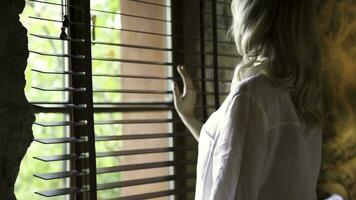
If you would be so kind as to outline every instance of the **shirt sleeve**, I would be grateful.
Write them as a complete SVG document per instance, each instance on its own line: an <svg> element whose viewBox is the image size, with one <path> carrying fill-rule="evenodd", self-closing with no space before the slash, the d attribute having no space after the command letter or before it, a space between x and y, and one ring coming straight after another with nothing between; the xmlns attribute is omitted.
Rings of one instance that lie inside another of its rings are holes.
<svg viewBox="0 0 356 200"><path fill-rule="evenodd" d="M230 101L224 116L219 125L219 137L213 155L213 175L212 187L210 195L210 200L234 200L236 197L236 191L238 186L240 174L241 166L243 163L243 156L246 140L248 134L256 134L255 131L267 130L266 114L262 106L246 94L236 94Z"/></svg>

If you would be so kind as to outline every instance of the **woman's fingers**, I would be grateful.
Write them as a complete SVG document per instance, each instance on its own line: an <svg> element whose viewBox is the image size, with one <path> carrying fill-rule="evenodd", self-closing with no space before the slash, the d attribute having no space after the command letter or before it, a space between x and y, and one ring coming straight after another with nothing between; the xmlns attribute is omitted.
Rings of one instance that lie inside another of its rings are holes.
<svg viewBox="0 0 356 200"><path fill-rule="evenodd" d="M177 83L174 81L173 82L173 96L176 101L180 101L179 100L181 96L181 95L179 91Z"/></svg>
<svg viewBox="0 0 356 200"><path fill-rule="evenodd" d="M190 76L187 71L186 71L184 66L178 66L177 68L179 73L182 78L184 85L182 97L185 97L187 93L187 90L191 91L194 90L193 82L192 81Z"/></svg>
<svg viewBox="0 0 356 200"><path fill-rule="evenodd" d="M184 66L180 66L183 68L181 68L184 75L185 75L186 81L188 87L191 88L193 87L193 83L191 78L189 74L186 70L186 67Z"/></svg>
<svg viewBox="0 0 356 200"><path fill-rule="evenodd" d="M183 81L184 86L183 87L183 94L180 96L183 97L186 95L187 85L187 81L186 74L184 74L184 71L183 73L180 65L178 65L177 68L177 70L181 77Z"/></svg>
<svg viewBox="0 0 356 200"><path fill-rule="evenodd" d="M172 82L173 86L173 91L174 105L179 114L190 116L194 109L195 99L196 92L193 86L193 83L191 79L189 74L185 69L185 67L181 66L177 66L177 69L183 81L184 85L182 95L179 91L178 83L177 82L173 80Z"/></svg>
<svg viewBox="0 0 356 200"><path fill-rule="evenodd" d="M178 66L177 68L179 73L182 78L184 84L187 88L191 88L192 86L192 82L190 76L187 72L183 66Z"/></svg>

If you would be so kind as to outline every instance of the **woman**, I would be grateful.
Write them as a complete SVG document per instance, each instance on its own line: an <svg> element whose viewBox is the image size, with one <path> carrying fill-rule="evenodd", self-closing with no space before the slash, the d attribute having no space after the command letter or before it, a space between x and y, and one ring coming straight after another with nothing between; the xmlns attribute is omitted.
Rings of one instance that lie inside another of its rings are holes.
<svg viewBox="0 0 356 200"><path fill-rule="evenodd" d="M322 133L321 126L320 67L319 49L314 24L313 6L311 0L233 0L232 5L233 23L231 27L231 32L234 37L238 52L242 57L242 61L236 68L234 73L230 92L219 109L212 114L207 121L203 124L196 118L193 111L196 99L196 92L190 77L183 67L177 67L184 83L184 91L181 96L175 81L173 86L174 102L177 111L183 122L199 142L195 200L317 200L316 190L321 160L321 147Z"/></svg>

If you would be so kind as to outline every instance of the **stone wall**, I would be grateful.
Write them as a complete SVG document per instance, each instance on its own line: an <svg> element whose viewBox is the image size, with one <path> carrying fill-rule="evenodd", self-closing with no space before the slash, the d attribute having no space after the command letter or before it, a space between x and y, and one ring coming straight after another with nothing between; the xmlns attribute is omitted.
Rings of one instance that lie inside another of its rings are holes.
<svg viewBox="0 0 356 200"><path fill-rule="evenodd" d="M356 71L356 1L352 0L322 0L319 6L319 22L322 46L323 82L327 115L327 127L324 127L324 134L323 165L320 179L321 183L321 190L325 190L331 192L338 192L351 199L356 199L356 99L356 81L355 77Z"/></svg>

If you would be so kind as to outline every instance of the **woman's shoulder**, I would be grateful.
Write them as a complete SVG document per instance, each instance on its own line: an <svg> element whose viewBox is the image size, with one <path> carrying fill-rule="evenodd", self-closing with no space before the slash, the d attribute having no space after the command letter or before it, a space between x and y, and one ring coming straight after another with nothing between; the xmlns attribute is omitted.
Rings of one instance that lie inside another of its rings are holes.
<svg viewBox="0 0 356 200"><path fill-rule="evenodd" d="M283 93L283 91L276 83L273 79L269 77L265 74L257 74L244 79L235 85L231 88L231 92L235 95L241 94L250 96L251 97L255 99L271 98L275 97L279 93Z"/></svg>
<svg viewBox="0 0 356 200"><path fill-rule="evenodd" d="M255 75L245 79L239 83L239 85L235 88L233 92L233 96L238 95L244 94L248 96L250 100L254 102L262 110L263 110L268 119L268 126L282 122L295 122L300 123L296 111L295 107L289 92L286 88L278 86L273 79L264 74Z"/></svg>

